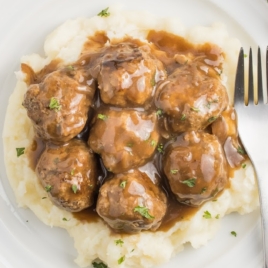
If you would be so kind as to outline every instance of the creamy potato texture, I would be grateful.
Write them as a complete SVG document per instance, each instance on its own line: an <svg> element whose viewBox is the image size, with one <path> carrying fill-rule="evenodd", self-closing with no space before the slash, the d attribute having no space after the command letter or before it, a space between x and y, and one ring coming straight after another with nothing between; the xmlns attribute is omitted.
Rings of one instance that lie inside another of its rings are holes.
<svg viewBox="0 0 268 268"><path fill-rule="evenodd" d="M217 202L207 201L193 216L178 221L170 228L153 232L143 232L126 236L119 234L114 234L100 218L94 221L88 222L80 220L70 212L60 209L51 202L49 198L43 199L47 194L46 190L41 185L31 166L26 154L17 157L15 148L25 148L26 153L30 150L34 136L34 129L25 109L22 104L27 88L24 72L18 71L17 76L17 84L10 98L6 116L3 137L6 166L9 180L15 194L19 206L31 209L41 221L50 226L60 227L65 229L73 239L78 255L75 261L79 266L84 267L90 266L94 261L99 259L110 267L152 267L169 261L174 255L183 250L185 243L190 243L195 249L207 243L213 236L219 227L222 217L232 212L243 214L252 212L258 205L258 193L252 165L247 159L245 168L238 168L229 180L230 184L217 198ZM44 45L45 57L35 54L23 56L21 62L31 67L37 73L54 60L60 60L66 66L70 65L77 61L89 36L94 36L96 32L105 32L110 41L130 37L146 43L148 34L150 30L170 32L186 39L193 44L215 43L223 50L225 56L222 67L221 82L225 85L231 101L237 55L241 45L238 40L230 37L224 25L216 24L209 27L198 26L188 29L177 19L157 18L150 14L116 10L111 9L108 17L97 16L90 18L82 18L67 21L57 28L47 37ZM210 220L203 216L207 211L211 216ZM119 246L115 241L123 240L123 244ZM122 100L122 106L126 101ZM110 45L108 40L106 46ZM64 222L64 218L69 220Z"/></svg>

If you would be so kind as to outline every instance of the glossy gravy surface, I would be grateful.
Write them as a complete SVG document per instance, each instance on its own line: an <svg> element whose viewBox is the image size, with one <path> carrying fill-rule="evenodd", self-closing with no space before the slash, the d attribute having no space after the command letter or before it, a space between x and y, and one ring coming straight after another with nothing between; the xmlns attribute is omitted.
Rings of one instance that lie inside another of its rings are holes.
<svg viewBox="0 0 268 268"><path fill-rule="evenodd" d="M209 75L218 77L222 69L222 59L224 55L219 47L209 43L201 45L193 45L183 38L163 31L149 31L147 39L151 47L151 53L163 63L166 69L167 75L173 72L181 62L174 60L176 54L184 54L188 57L190 55L195 58L201 58L204 65L208 65L216 70ZM168 205L166 214L158 230L161 231L166 231L178 221L191 218L202 206L198 207L192 207L178 202L172 193L162 170L162 155L158 152L149 162L147 165L154 165L156 168L156 177L158 178L160 186L166 194L168 199ZM104 33L98 33L94 36L89 38L85 44L81 56L77 62L72 65L87 69L90 67L91 59L99 53L108 39ZM22 64L22 71L27 74L26 82L29 84L38 83L49 73L58 69L61 65L61 61L55 60L38 73L34 73L27 65ZM35 169L40 156L45 148L46 143L39 138L35 138L28 153L32 169ZM95 205L80 212L73 213L74 216L81 221L94 222L100 219L95 209ZM89 122L99 108L111 109L100 101L100 97L97 93L94 100L93 108L90 111ZM233 110L227 110L224 115L225 121L225 127L236 128L236 121L233 117ZM229 178L234 176L234 170L240 167L240 163L245 160L245 156L237 160L235 165L230 165L230 161L228 161L228 155L226 155L228 163L228 170ZM87 142L89 134L90 123L87 123L83 131L77 137ZM138 40L134 40L131 38L126 38L123 40L113 40L113 43L122 42L122 41L139 45L142 43ZM110 173L101 169L99 176L100 185ZM159 144L165 144L172 139L172 134L169 139L160 138ZM215 128L218 133L226 130L222 129L223 124L219 123ZM231 136L238 144L236 129L231 132ZM154 111L157 109L152 102L149 106L148 111ZM210 126L204 131L213 132ZM161 131L161 123L164 124L160 119L160 133ZM142 151L142 147L136 149ZM223 137L223 147L225 141Z"/></svg>

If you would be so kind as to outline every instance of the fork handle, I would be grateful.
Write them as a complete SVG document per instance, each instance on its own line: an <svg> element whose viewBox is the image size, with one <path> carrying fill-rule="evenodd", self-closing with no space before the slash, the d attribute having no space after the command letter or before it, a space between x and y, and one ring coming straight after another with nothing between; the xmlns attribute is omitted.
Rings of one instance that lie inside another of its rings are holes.
<svg viewBox="0 0 268 268"><path fill-rule="evenodd" d="M258 178L259 197L261 206L260 207L261 212L262 216L261 219L261 223L263 231L262 232L263 244L264 264L263 268L268 268L268 195L263 192L268 190L268 160L264 161L259 159L260 160L254 161L255 172Z"/></svg>

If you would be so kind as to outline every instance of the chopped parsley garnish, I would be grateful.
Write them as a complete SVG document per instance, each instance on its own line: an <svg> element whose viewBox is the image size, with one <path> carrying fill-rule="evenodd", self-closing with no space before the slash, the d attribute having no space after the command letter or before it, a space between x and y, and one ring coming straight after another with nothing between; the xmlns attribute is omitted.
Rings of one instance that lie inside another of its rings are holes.
<svg viewBox="0 0 268 268"><path fill-rule="evenodd" d="M73 177L74 174L74 169L72 169L70 173Z"/></svg>
<svg viewBox="0 0 268 268"><path fill-rule="evenodd" d="M217 219L219 219L220 215L221 214L218 214L214 217Z"/></svg>
<svg viewBox="0 0 268 268"><path fill-rule="evenodd" d="M72 71L73 69L74 71L74 66L73 65L69 65L68 67L67 65L67 69Z"/></svg>
<svg viewBox="0 0 268 268"><path fill-rule="evenodd" d="M98 119L105 120L109 117L103 114L98 114L97 117Z"/></svg>
<svg viewBox="0 0 268 268"><path fill-rule="evenodd" d="M122 257L118 259L118 264L119 264L123 263L125 259L125 255L123 256Z"/></svg>
<svg viewBox="0 0 268 268"><path fill-rule="evenodd" d="M101 262L97 263L98 262L93 262L92 264L94 268L107 268L109 267L105 264Z"/></svg>
<svg viewBox="0 0 268 268"><path fill-rule="evenodd" d="M134 208L134 212L138 212L139 213L144 217L148 219L152 219L155 217L151 215L150 216L148 209L148 208L140 206L138 206Z"/></svg>
<svg viewBox="0 0 268 268"><path fill-rule="evenodd" d="M78 189L76 184L72 184L72 191L76 194Z"/></svg>
<svg viewBox="0 0 268 268"><path fill-rule="evenodd" d="M246 154L244 150L239 146L238 145L237 151L239 154L244 155Z"/></svg>
<svg viewBox="0 0 268 268"><path fill-rule="evenodd" d="M241 165L244 170L246 168L246 164L244 163Z"/></svg>
<svg viewBox="0 0 268 268"><path fill-rule="evenodd" d="M164 153L164 150L163 145L164 144L160 143L157 148L157 151L160 153Z"/></svg>
<svg viewBox="0 0 268 268"><path fill-rule="evenodd" d="M68 219L64 217L64 218L61 219L64 221L70 221Z"/></svg>
<svg viewBox="0 0 268 268"><path fill-rule="evenodd" d="M207 219L211 219L211 213L209 211L205 211L203 215L204 218Z"/></svg>
<svg viewBox="0 0 268 268"><path fill-rule="evenodd" d="M200 111L199 108L195 107L191 107L190 109L196 112L199 112Z"/></svg>
<svg viewBox="0 0 268 268"><path fill-rule="evenodd" d="M46 191L49 192L51 191L52 187L51 185L46 185L45 188Z"/></svg>
<svg viewBox="0 0 268 268"><path fill-rule="evenodd" d="M53 96L50 100L49 107L51 109L53 109L57 111L60 111L61 107L61 105L60 105L58 100L54 97Z"/></svg>
<svg viewBox="0 0 268 268"><path fill-rule="evenodd" d="M231 231L231 235L235 236L236 238L237 234L235 231L234 231Z"/></svg>
<svg viewBox="0 0 268 268"><path fill-rule="evenodd" d="M118 245L122 247L122 246L124 243L124 241L120 239L116 240L115 239L115 244Z"/></svg>
<svg viewBox="0 0 268 268"><path fill-rule="evenodd" d="M132 143L128 143L126 146L130 148L133 147L134 144Z"/></svg>
<svg viewBox="0 0 268 268"><path fill-rule="evenodd" d="M210 123L214 122L217 118L216 116L213 116L209 118L208 121Z"/></svg>
<svg viewBox="0 0 268 268"><path fill-rule="evenodd" d="M246 54L244 54L244 58L245 58L249 55Z"/></svg>
<svg viewBox="0 0 268 268"><path fill-rule="evenodd" d="M126 186L127 181L123 181L120 183L120 187L124 189Z"/></svg>
<svg viewBox="0 0 268 268"><path fill-rule="evenodd" d="M59 162L59 158L57 156L53 161L56 166Z"/></svg>
<svg viewBox="0 0 268 268"><path fill-rule="evenodd" d="M101 17L108 17L110 14L110 12L108 12L109 7L107 7L107 8L98 13L97 15Z"/></svg>
<svg viewBox="0 0 268 268"><path fill-rule="evenodd" d="M180 182L184 184L185 184L189 187L191 187L191 188L195 186L196 180L196 178L192 178L188 179Z"/></svg>
<svg viewBox="0 0 268 268"><path fill-rule="evenodd" d="M16 148L17 156L18 157L24 154L25 148L23 147L19 148Z"/></svg>
<svg viewBox="0 0 268 268"><path fill-rule="evenodd" d="M154 78L152 78L151 81L151 85L153 88L156 84L156 82Z"/></svg>
<svg viewBox="0 0 268 268"><path fill-rule="evenodd" d="M214 103L218 103L218 99L213 99L215 100L209 101L208 102L206 106L209 110L211 108L211 104Z"/></svg>
<svg viewBox="0 0 268 268"><path fill-rule="evenodd" d="M212 202L217 202L217 199L213 199L215 200L212 200Z"/></svg>
<svg viewBox="0 0 268 268"><path fill-rule="evenodd" d="M203 187L201 190L201 194L207 191L207 187Z"/></svg>
<svg viewBox="0 0 268 268"><path fill-rule="evenodd" d="M156 112L157 117L158 116L162 116L163 115L163 111L160 109L159 108Z"/></svg>
<svg viewBox="0 0 268 268"><path fill-rule="evenodd" d="M155 140L151 140L150 144L152 147L156 146L157 142Z"/></svg>
<svg viewBox="0 0 268 268"><path fill-rule="evenodd" d="M46 199L48 197L42 197L42 199Z"/></svg>
<svg viewBox="0 0 268 268"><path fill-rule="evenodd" d="M174 175L178 173L178 170L176 169L172 169L170 170L171 174L173 174Z"/></svg>
<svg viewBox="0 0 268 268"><path fill-rule="evenodd" d="M186 119L186 114L182 114L181 118L180 119L181 121L185 121Z"/></svg>

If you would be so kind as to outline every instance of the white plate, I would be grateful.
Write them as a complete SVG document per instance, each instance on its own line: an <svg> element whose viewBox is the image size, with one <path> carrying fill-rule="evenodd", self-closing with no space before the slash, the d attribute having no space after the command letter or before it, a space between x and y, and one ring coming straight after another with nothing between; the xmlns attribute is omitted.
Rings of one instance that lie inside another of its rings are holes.
<svg viewBox="0 0 268 268"><path fill-rule="evenodd" d="M263 52L268 44L268 4L266 0L167 0L163 1L153 0L118 1L100 0L96 1L84 0L75 1L71 0L45 0L41 1L29 0L0 0L0 112L1 134L3 130L4 117L8 99L16 83L14 72L19 69L19 60L22 55L34 52L42 53L42 46L45 36L61 23L70 18L95 15L102 9L117 3L122 4L124 8L135 10L147 10L160 16L171 16L179 17L186 26L197 25L209 25L217 20L225 23L231 35L239 38L246 49L251 45L254 49L259 44ZM42 268L54 268L58 267L73 268L77 267L73 261L76 255L72 240L65 231L58 228L49 228L40 222L31 211L23 209L17 207L14 196L7 179L4 166L3 145L1 141L0 148L0 172L1 176L0 187L0 267L13 268L35 267ZM257 211L251 214L244 216L233 214L223 219L220 231L212 241L197 251L187 247L185 251L172 259L170 263L161 266L161 268L176 268L180 267L195 268L203 267L208 268L238 267L253 268L262 267L262 250L259 212ZM229 234L233 229L239 235L235 238Z"/></svg>

